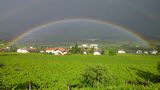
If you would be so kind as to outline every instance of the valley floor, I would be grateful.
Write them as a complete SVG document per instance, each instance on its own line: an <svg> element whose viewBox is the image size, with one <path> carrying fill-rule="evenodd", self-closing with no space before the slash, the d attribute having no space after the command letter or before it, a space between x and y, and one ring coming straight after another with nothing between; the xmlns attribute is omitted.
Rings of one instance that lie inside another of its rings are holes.
<svg viewBox="0 0 160 90"><path fill-rule="evenodd" d="M100 56L86 55L72 55L60 56L56 56L45 54L24 54L10 53L6 53L4 54L0 54L0 86L0 90L6 89L7 87L7 90L13 89L14 90L28 88L31 83L32 88L36 89L53 90L67 90L69 84L75 86L71 88L74 90L98 90L96 89L101 90L108 89L115 90L119 89L124 90L133 89L137 90L142 89L160 89L160 77L159 79L160 72L158 72L157 67L157 63L160 62L160 55L142 55L128 54L124 54L112 56L104 55ZM110 83L105 86L100 86L95 88L93 87L79 87L75 85L79 84L79 79L87 66L94 66L96 65L100 65L104 66L107 70L109 76L114 83Z"/></svg>

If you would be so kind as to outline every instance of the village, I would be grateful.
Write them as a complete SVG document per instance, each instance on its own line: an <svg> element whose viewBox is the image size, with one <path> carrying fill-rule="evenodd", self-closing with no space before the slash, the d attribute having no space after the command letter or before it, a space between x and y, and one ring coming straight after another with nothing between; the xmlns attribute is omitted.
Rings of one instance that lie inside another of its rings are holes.
<svg viewBox="0 0 160 90"><path fill-rule="evenodd" d="M14 53L15 52L20 53L41 53L55 55L64 55L77 54L81 54L85 55L89 54L96 55L104 55L106 53L124 54L126 53L139 54L151 54L153 55L160 54L158 50L154 49L150 50L152 49L148 50L141 50L139 49L130 51L123 49L118 49L113 51L109 50L107 50L103 48L98 44L84 44L78 45L77 42L74 46L66 47L46 47L39 49L37 47L31 46L23 47L19 48L15 48ZM0 49L0 52L5 52L9 51L14 52L10 49L13 47L8 47L10 46L6 47L2 49ZM2 46L5 44L0 44Z"/></svg>
<svg viewBox="0 0 160 90"><path fill-rule="evenodd" d="M103 54L101 48L100 49L98 44L81 44L83 45L78 46L80 45L70 46L69 48L59 47L47 47L44 49L39 51L39 53L46 53L54 55L68 55L72 53L73 54L74 53L78 53L76 54L80 53L86 55L86 54L101 55ZM34 51L35 50L37 49L35 48L31 46L32 47L26 48L27 47L17 49L17 53L30 53Z"/></svg>

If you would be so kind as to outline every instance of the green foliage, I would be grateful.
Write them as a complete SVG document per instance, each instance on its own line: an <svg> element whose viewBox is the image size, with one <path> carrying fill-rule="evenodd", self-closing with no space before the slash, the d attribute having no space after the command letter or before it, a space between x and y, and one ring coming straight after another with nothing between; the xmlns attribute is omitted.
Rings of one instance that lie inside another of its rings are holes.
<svg viewBox="0 0 160 90"><path fill-rule="evenodd" d="M35 53L39 53L41 50L45 49L41 46L35 45L35 49L33 49L34 54Z"/></svg>
<svg viewBox="0 0 160 90"><path fill-rule="evenodd" d="M14 46L10 46L10 52L16 52L18 48L17 47L16 45L12 45Z"/></svg>
<svg viewBox="0 0 160 90"><path fill-rule="evenodd" d="M81 52L81 48L79 48L77 42L74 47L71 48L70 52L74 54L82 53Z"/></svg>
<svg viewBox="0 0 160 90"><path fill-rule="evenodd" d="M108 53L108 55L112 56L116 55L116 52L112 50L111 49Z"/></svg>
<svg viewBox="0 0 160 90"><path fill-rule="evenodd" d="M0 38L0 44L4 44L2 45L0 45L0 49L4 48L9 45L10 42L9 41L1 40Z"/></svg>
<svg viewBox="0 0 160 90"><path fill-rule="evenodd" d="M88 50L90 54L93 54L94 52L94 48L89 48L89 50Z"/></svg>
<svg viewBox="0 0 160 90"><path fill-rule="evenodd" d="M55 54L51 52L48 54L53 55Z"/></svg>
<svg viewBox="0 0 160 90"><path fill-rule="evenodd" d="M27 81L31 81L34 83L30 84L34 87L32 89L49 90L67 90L67 86L70 81L70 85L73 85L72 89L75 90L104 90L108 89L113 90L133 90L133 89L137 90L141 89L146 90L144 89L154 90L160 87L159 83L152 82L150 78L150 80L148 85L146 86L133 83L129 81L134 81L139 80L137 81L144 82L147 76L152 78L153 74L157 75L158 74L157 70L155 66L155 63L160 62L160 56L148 55L123 54L121 55L117 54L117 55L111 57L107 55L98 56L88 55L79 55L77 54L73 55L59 56L55 56L47 54L26 54L8 53L4 53L0 55L0 90L5 90L6 87L8 87L8 90L12 90L13 88L17 89L26 90L22 87L28 85ZM79 87L79 76L80 78L83 70L85 71L89 70L90 73L90 69L89 68L93 68L99 72L106 73L105 75L103 74L106 78L106 82L104 82L108 85L103 85L99 84L98 88L86 86L88 87ZM138 73L138 72L139 71L130 69L130 67L138 69L142 73ZM84 70L85 66L89 66L89 67ZM99 66L97 69L97 64L100 65L100 69ZM124 83L127 79L128 83ZM105 72L102 71L105 69Z"/></svg>
<svg viewBox="0 0 160 90"><path fill-rule="evenodd" d="M84 86L96 87L100 85L105 85L108 80L107 79L107 72L105 68L104 67L100 65L95 65L97 66L88 66L84 71L81 77L81 84Z"/></svg>
<svg viewBox="0 0 160 90"><path fill-rule="evenodd" d="M31 81L27 81L27 82L16 85L11 89L18 90L22 90L20 89L29 90L33 90L31 89L36 90L40 89L40 86L36 85L37 84Z"/></svg>
<svg viewBox="0 0 160 90"><path fill-rule="evenodd" d="M160 74L160 62L158 62L157 65L157 69Z"/></svg>
<svg viewBox="0 0 160 90"><path fill-rule="evenodd" d="M105 49L103 47L101 50L101 54L104 55L105 55Z"/></svg>

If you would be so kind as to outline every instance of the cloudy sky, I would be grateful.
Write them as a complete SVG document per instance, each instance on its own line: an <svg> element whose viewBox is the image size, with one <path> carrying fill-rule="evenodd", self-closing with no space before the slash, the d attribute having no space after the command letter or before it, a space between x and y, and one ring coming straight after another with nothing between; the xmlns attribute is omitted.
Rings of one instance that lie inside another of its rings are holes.
<svg viewBox="0 0 160 90"><path fill-rule="evenodd" d="M56 20L60 20L70 18L95 18L101 20L108 20L120 25L124 26L130 29L144 37L150 39L156 39L160 38L160 9L159 11L160 5L160 0L0 0L0 39L11 39L16 37L22 33L34 27L50 21Z"/></svg>

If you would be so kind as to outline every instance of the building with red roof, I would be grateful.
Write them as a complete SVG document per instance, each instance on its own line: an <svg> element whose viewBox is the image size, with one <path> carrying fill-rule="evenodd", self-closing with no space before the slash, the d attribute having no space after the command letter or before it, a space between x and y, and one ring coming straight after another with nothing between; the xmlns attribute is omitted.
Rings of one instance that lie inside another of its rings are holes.
<svg viewBox="0 0 160 90"><path fill-rule="evenodd" d="M64 55L68 54L68 51L70 50L63 48L46 48L45 51L46 53L50 53L56 55Z"/></svg>

